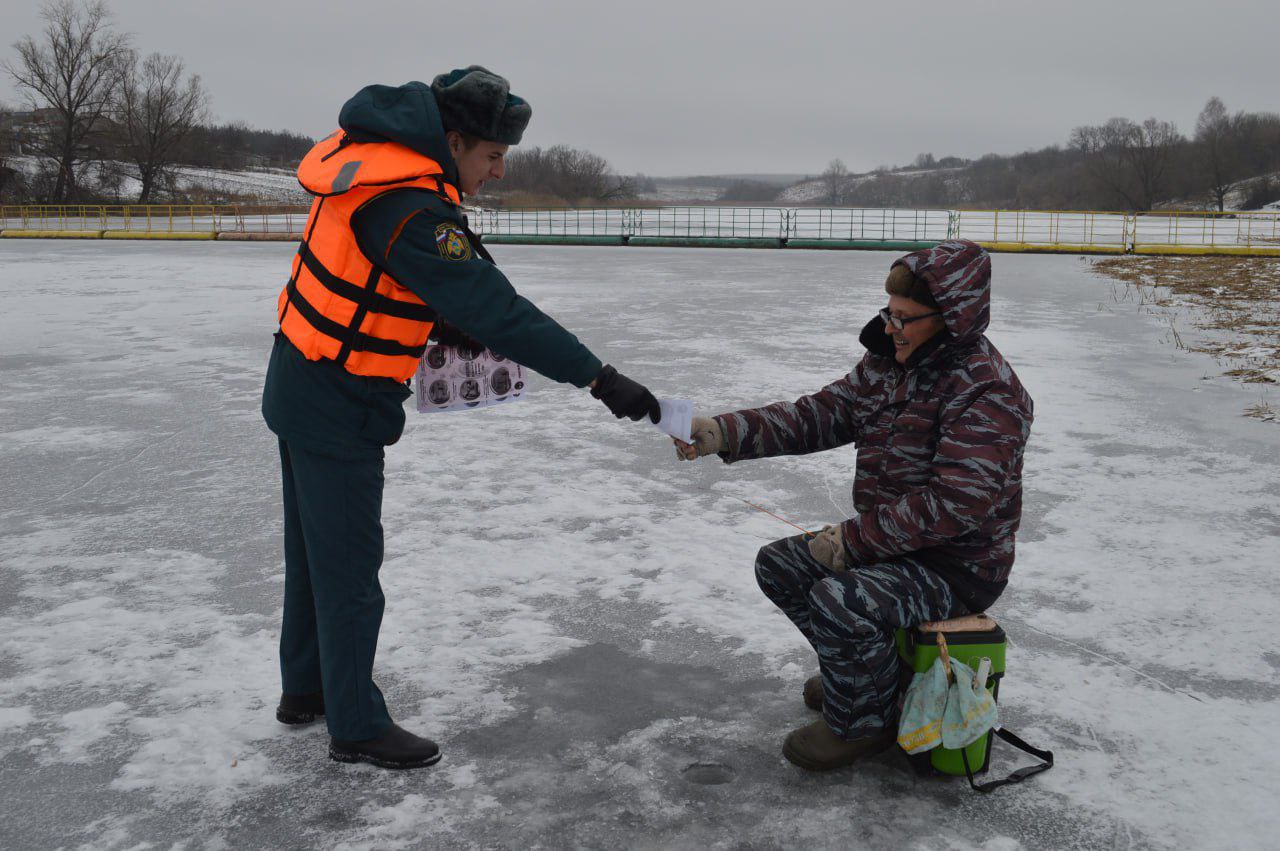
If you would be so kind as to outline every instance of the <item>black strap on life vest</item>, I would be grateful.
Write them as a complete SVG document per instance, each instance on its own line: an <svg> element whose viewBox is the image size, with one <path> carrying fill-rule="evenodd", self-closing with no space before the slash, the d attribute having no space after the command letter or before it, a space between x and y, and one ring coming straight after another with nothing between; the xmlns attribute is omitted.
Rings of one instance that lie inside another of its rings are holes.
<svg viewBox="0 0 1280 851"><path fill-rule="evenodd" d="M386 356L408 356L420 359L427 346L407 346L396 341L371 336L358 331L366 316L371 312L413 321L436 323L439 315L430 306L392 299L377 292L377 284L383 272L376 264L371 264L370 274L363 285L357 285L334 274L317 258L309 246L309 241L320 220L319 211L327 198L321 197L310 228L301 241L298 251L300 269L305 266L321 285L333 293L356 304L356 310L350 323L345 326L323 315L301 295L297 286L297 273L292 274L287 285L287 299L280 317L281 324L290 306L294 306L312 327L342 343L336 362L344 365L352 352L363 351ZM479 238L463 226L478 255L492 262L487 250L480 246ZM437 175L435 194L448 203L454 205L441 179ZM345 133L337 148L323 158L327 159L352 140ZM362 204L361 208L385 194L380 193Z"/></svg>
<svg viewBox="0 0 1280 851"><path fill-rule="evenodd" d="M342 341L342 348L337 363L344 363L352 351L363 351L386 356L410 356L418 359L425 351L426 345L414 346L407 346L396 341L371 336L357 330L359 325L343 325L324 316L302 297L294 288L289 295L289 303L315 328L326 335Z"/></svg>
<svg viewBox="0 0 1280 851"><path fill-rule="evenodd" d="M417 304L390 298L376 292L376 277L374 290L359 286L338 277L328 270L314 254L305 240L300 246L298 252L302 262L315 278L328 290L373 312L413 321L431 322L435 320L435 312L425 304Z"/></svg>
<svg viewBox="0 0 1280 851"><path fill-rule="evenodd" d="M296 287L297 271L293 271L288 280L286 288L290 295L286 300L285 304L278 318L280 325L283 325L285 316L293 299L292 296ZM311 218L311 223L309 228L302 241L304 245L311 237L315 229L319 222L319 215L323 207L325 199L321 198ZM301 270L301 263L297 269Z"/></svg>
<svg viewBox="0 0 1280 851"><path fill-rule="evenodd" d="M1034 748L1016 735L1001 726L993 729L989 732L1022 751L1040 759L1042 763L1017 769L1005 778L981 783L976 782L967 755L967 749L961 748L961 754L967 777L972 788L979 793L989 793L1002 786L1019 783L1035 775L1051 769L1054 763L1054 757L1051 751Z"/></svg>
<svg viewBox="0 0 1280 851"><path fill-rule="evenodd" d="M481 238L471 230L465 216L463 218L463 230L476 255L496 266L496 263L487 249L483 244Z"/></svg>
<svg viewBox="0 0 1280 851"><path fill-rule="evenodd" d="M371 266L370 274L362 288L333 274L316 258L305 239L298 248L301 262L325 288L340 296L356 303L357 308L349 324L344 325L325 316L305 299L298 289L296 277L291 278L288 288L288 304L296 308L306 321L323 334L341 341L341 348L336 362L343 365L353 351L363 351L386 356L405 356L420 358L425 351L426 345L408 346L396 341L375 337L358 331L366 316L372 311L410 320L433 322L437 314L427 306L397 301L377 293L376 286L382 272L377 266Z"/></svg>

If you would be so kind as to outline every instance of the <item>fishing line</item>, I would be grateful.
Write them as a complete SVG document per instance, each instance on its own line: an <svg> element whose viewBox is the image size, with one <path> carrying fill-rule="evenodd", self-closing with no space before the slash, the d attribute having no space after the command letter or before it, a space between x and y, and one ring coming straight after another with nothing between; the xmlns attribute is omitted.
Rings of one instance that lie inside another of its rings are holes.
<svg viewBox="0 0 1280 851"><path fill-rule="evenodd" d="M1008 620L1040 635L1069 646L1127 670L1174 693L1186 696L1198 702L1205 702L1195 695L1177 688L1131 665L1077 643L1035 627L1020 618L1002 613L1001 619ZM699 489L720 496L727 496L743 503L811 536L817 534L811 532L768 509L744 498L703 487Z"/></svg>
<svg viewBox="0 0 1280 851"><path fill-rule="evenodd" d="M728 494L705 487L699 487L699 489L717 496L724 496L737 500L790 526L801 531L806 535L813 536L817 534L808 530L801 526L793 522L758 504L746 499L732 494Z"/></svg>
<svg viewBox="0 0 1280 851"><path fill-rule="evenodd" d="M1114 658L1069 640L1037 628L1023 620L1014 616L1002 614L1001 619L1011 621L1038 634L1072 647L1125 669L1143 678L1159 685L1173 693L1184 695L1198 702L1205 703L1202 699L1195 695L1177 688L1133 666Z"/></svg>

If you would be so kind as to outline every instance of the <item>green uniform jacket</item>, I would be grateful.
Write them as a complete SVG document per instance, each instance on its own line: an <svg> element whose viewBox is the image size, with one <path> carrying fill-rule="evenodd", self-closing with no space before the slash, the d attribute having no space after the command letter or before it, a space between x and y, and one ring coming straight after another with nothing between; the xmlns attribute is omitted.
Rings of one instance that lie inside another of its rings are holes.
<svg viewBox="0 0 1280 851"><path fill-rule="evenodd" d="M443 223L466 227L461 211L427 191L394 189L368 203L353 219L352 226L365 257L412 291L444 319L492 349L556 381L585 387L601 370L602 362L576 337L518 293L499 269L473 248L466 259L449 259L439 252L435 229ZM382 447L398 440L404 424L403 402L410 390L395 380L355 376L331 361L309 362L278 333L264 388L263 414L272 430L287 441L296 441L315 450L352 457L381 456ZM456 170L448 149L433 96L423 83L412 83L399 87L369 86L345 104L339 120L345 132L361 141L394 141L411 147L445 166L446 177L456 184Z"/></svg>

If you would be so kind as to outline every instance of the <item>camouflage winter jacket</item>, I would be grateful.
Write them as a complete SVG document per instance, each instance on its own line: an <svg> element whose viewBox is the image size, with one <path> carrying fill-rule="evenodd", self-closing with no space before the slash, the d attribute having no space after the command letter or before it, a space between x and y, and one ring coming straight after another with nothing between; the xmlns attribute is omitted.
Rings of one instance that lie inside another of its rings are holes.
<svg viewBox="0 0 1280 851"><path fill-rule="evenodd" d="M911 552L943 576L973 611L985 610L1004 590L1014 559L1014 537L1020 521L1022 460L1032 420L1032 401L1010 366L983 333L989 322L990 259L978 245L965 241L950 241L896 260L927 282L943 313L946 329L913 352L905 367L897 363L882 321L876 317L862 330L861 341L868 351L850 374L799 400L717 416L729 448L721 457L727 462L789 454L805 454L856 443L858 451L853 497L856 515L841 524L847 559L851 564L883 562Z"/></svg>

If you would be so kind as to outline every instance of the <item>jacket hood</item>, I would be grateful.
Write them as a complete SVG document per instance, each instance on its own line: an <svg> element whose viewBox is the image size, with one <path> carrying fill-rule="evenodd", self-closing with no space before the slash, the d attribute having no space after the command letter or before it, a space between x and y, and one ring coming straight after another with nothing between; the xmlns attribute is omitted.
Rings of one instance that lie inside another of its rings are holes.
<svg viewBox="0 0 1280 851"><path fill-rule="evenodd" d="M396 142L438 162L451 183L457 184L457 170L448 147L438 106L429 86L421 82L413 81L400 86L370 85L360 90L343 105L339 117L339 126L353 142Z"/></svg>
<svg viewBox="0 0 1280 851"><path fill-rule="evenodd" d="M905 265L916 277L925 281L940 309L951 341L961 345L975 342L988 328L990 313L990 287L991 265L988 253L976 243L966 240L947 240L931 248L911 253L899 258L893 265Z"/></svg>

